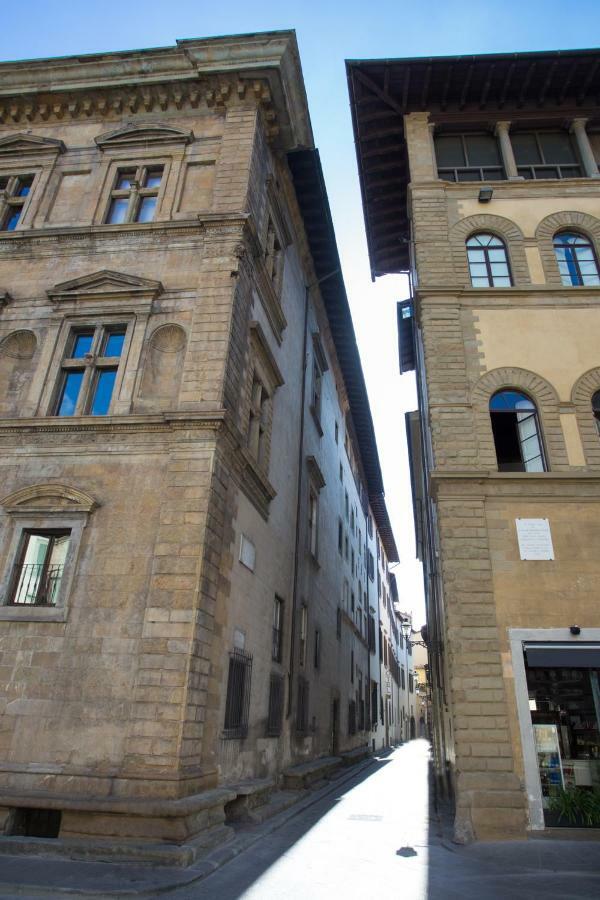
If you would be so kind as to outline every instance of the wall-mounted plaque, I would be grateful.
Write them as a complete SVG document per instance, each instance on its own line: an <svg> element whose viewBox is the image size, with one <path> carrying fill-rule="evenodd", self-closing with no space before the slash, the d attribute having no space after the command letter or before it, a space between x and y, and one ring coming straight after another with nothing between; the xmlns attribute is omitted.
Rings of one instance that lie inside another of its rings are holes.
<svg viewBox="0 0 600 900"><path fill-rule="evenodd" d="M521 560L555 560L550 527L548 519L516 518L516 525L520 556Z"/></svg>

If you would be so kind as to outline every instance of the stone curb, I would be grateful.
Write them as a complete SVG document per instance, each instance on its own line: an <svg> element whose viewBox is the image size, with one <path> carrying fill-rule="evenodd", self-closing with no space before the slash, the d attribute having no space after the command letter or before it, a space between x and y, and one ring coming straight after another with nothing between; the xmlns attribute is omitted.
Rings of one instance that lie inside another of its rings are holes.
<svg viewBox="0 0 600 900"><path fill-rule="evenodd" d="M0 896L17 897L51 896L56 897L62 895L75 898L126 898L130 897L151 898L164 894L179 888L186 888L204 879L251 847L261 839L272 833L292 819L330 794L339 786L345 784L363 771L374 765L376 761L372 755L367 759L342 771L320 788L299 792L300 796L297 802L259 825L250 833L240 834L224 845L212 851L205 857L183 870L194 874L189 880L179 879L163 885L152 885L151 881L152 873L160 871L159 867L148 867L148 884L137 888L103 888L102 890L71 887L62 887L57 884L45 886L21 883L14 885L0 881ZM70 864L76 866L83 861L71 859Z"/></svg>

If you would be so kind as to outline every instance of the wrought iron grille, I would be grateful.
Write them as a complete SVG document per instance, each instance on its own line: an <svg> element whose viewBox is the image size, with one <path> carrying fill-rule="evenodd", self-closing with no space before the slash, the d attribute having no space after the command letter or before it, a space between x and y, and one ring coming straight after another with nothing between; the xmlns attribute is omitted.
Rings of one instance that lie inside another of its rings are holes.
<svg viewBox="0 0 600 900"><path fill-rule="evenodd" d="M309 697L309 686L308 681L301 676L298 680L298 698L296 716L296 729L298 733L304 734L308 732L308 719Z"/></svg>
<svg viewBox="0 0 600 900"><path fill-rule="evenodd" d="M236 739L246 738L248 731L248 722L252 663L252 655L242 650L236 649L230 653L224 729L223 737L229 739Z"/></svg>
<svg viewBox="0 0 600 900"><path fill-rule="evenodd" d="M270 681L268 718L266 735L271 737L275 737L281 735L283 717L284 695L284 677L278 674L271 674Z"/></svg>
<svg viewBox="0 0 600 900"><path fill-rule="evenodd" d="M354 735L356 732L356 702L353 700L349 701L348 722L348 731L349 735Z"/></svg>
<svg viewBox="0 0 600 900"><path fill-rule="evenodd" d="M46 563L23 563L14 565L13 574L13 583L15 588L10 605L55 605L64 568L63 564L59 564L47 566Z"/></svg>

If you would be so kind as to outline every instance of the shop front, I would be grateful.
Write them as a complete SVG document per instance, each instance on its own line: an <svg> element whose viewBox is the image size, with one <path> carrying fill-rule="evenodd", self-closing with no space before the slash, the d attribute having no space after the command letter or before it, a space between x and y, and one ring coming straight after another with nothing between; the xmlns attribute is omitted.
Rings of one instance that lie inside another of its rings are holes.
<svg viewBox="0 0 600 900"><path fill-rule="evenodd" d="M525 766L525 780L530 809L531 828L558 827L600 827L600 641L581 640L579 636L560 630L563 640L549 639L558 636L557 629L522 632L512 630L511 639L515 680Z"/></svg>

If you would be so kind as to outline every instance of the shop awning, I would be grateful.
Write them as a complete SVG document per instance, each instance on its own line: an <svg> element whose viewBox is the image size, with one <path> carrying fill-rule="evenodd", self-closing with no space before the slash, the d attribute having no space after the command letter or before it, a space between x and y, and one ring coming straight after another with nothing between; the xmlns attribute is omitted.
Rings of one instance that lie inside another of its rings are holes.
<svg viewBox="0 0 600 900"><path fill-rule="evenodd" d="M546 644L538 643L531 643L524 646L527 664L528 668L600 668L600 643L567 643L563 644L557 643Z"/></svg>

